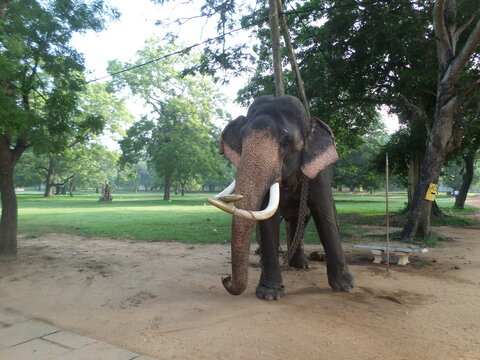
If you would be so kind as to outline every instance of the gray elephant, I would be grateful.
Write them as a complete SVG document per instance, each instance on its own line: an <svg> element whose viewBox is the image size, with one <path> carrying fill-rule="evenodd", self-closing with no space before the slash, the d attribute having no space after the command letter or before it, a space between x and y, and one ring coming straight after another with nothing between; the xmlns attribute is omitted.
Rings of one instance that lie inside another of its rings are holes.
<svg viewBox="0 0 480 360"><path fill-rule="evenodd" d="M236 180L231 186L214 198L206 199L212 204L233 214L231 246L232 275L223 279L223 285L232 295L238 295L244 292L247 286L250 242L255 221L259 220L259 227L262 269L260 280L255 293L260 299L271 300L279 299L285 294L278 255L279 241L279 225L282 217L286 220L293 234L297 224L302 173L311 178L308 194L308 210L306 221L312 216L326 254L328 281L333 290L346 291L353 287L353 278L348 269L340 241L331 187L332 170L330 165L336 161L338 157L332 132L327 125L315 118L310 119L303 105L297 98L290 96L275 98L268 96L263 96L256 99L249 108L246 116L240 116L226 126L222 133L220 153L225 155L237 168ZM290 265L298 267L306 267L307 263L302 247L298 247ZM237 195L232 195L234 189Z"/></svg>

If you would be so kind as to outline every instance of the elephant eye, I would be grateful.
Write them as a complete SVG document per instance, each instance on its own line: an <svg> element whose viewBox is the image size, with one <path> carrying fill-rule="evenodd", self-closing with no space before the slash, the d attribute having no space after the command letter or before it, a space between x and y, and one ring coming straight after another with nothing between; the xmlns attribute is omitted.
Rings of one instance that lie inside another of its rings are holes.
<svg viewBox="0 0 480 360"><path fill-rule="evenodd" d="M285 150L286 149L291 145L292 141L291 137L289 136L285 136L281 139L280 143L280 147Z"/></svg>

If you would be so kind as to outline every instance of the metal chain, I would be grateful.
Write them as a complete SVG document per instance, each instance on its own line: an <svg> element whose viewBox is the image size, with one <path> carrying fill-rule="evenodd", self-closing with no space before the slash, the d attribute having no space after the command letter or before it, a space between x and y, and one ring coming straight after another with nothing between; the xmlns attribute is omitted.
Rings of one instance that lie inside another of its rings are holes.
<svg viewBox="0 0 480 360"><path fill-rule="evenodd" d="M307 213L307 202L309 186L309 178L302 174L301 183L301 191L299 208L299 212L298 216L297 225L293 239L290 246L287 250L283 257L285 265L289 263L299 246L303 238L305 226L305 220Z"/></svg>

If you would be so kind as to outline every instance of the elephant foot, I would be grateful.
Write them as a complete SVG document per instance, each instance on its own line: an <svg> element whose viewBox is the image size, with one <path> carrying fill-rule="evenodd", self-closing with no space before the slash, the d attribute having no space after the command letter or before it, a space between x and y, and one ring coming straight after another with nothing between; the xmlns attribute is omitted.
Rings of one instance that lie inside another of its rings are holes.
<svg viewBox="0 0 480 360"><path fill-rule="evenodd" d="M332 272L328 271L328 280L329 284L333 290L338 291L348 291L354 287L354 279L352 275L345 267L342 271L338 271L333 276Z"/></svg>
<svg viewBox="0 0 480 360"><path fill-rule="evenodd" d="M268 301L278 300L284 296L284 287L282 284L278 285L270 285L259 283L256 289L256 296L260 299L262 299Z"/></svg>
<svg viewBox="0 0 480 360"><path fill-rule="evenodd" d="M307 258L304 253L303 250L297 250L295 254L291 260L289 262L289 266L299 269L307 269L310 267Z"/></svg>

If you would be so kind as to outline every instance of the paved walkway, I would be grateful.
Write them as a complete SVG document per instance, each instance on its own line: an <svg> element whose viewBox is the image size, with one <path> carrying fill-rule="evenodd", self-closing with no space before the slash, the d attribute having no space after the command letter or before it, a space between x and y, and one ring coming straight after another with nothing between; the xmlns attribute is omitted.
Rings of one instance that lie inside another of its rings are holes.
<svg viewBox="0 0 480 360"><path fill-rule="evenodd" d="M157 360L151 357L143 355L87 337L82 336L63 330L41 321L19 315L0 307L0 359L5 360L98 360Z"/></svg>

